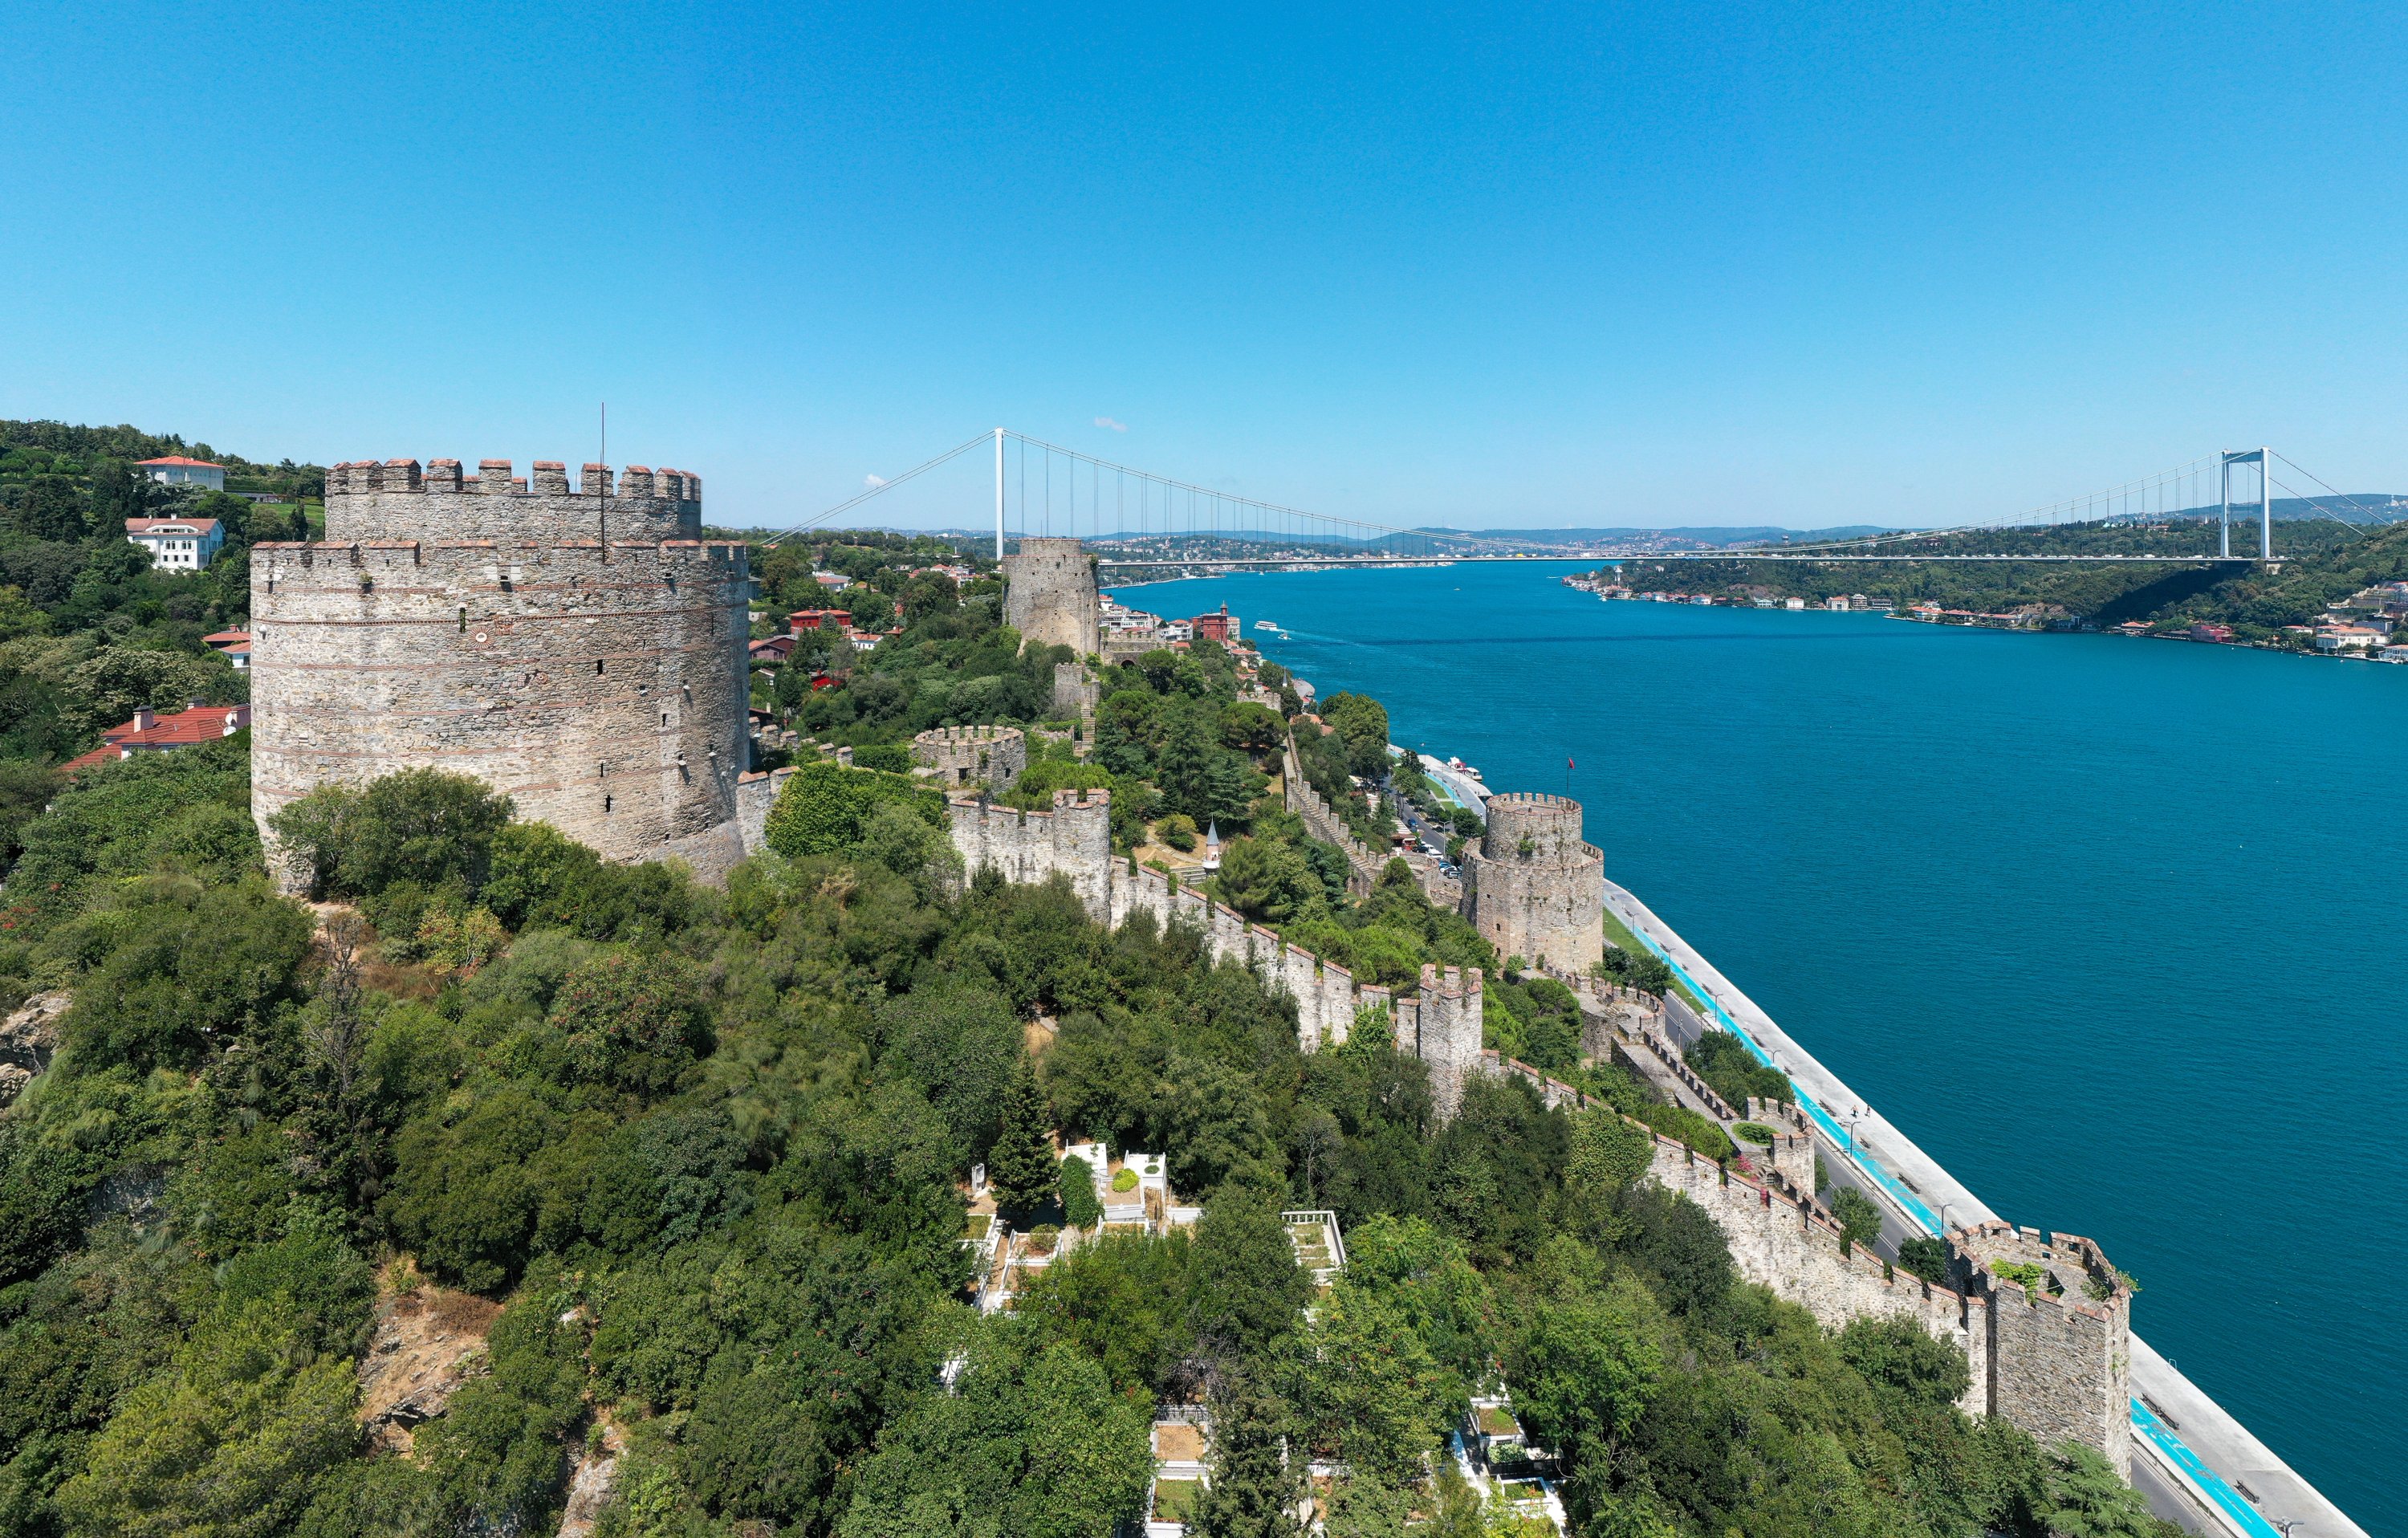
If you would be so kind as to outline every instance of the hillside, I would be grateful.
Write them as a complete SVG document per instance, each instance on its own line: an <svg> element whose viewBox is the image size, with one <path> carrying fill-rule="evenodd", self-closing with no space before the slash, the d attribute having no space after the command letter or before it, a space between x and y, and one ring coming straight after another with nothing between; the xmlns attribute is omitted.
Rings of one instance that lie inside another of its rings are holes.
<svg viewBox="0 0 2408 1538"><path fill-rule="evenodd" d="M36 758L1 923L0 1196L0 1535L123 1534L980 1535L1111 1538L1146 1516L1183 1519L1198 1537L1303 1538L1308 1509L1333 1538L1538 1538L1558 1531L1536 1475L1579 1535L2167 1535L2097 1456L1961 1414L1965 1356L1899 1320L1833 1331L1739 1277L1713 1219L1640 1174L1656 1129L1731 1159L1723 1133L1612 1065L1581 1062L1578 1008L1560 983L1508 973L1473 927L1430 905L1398 862L1368 898L1347 893L1345 860L1264 792L1290 729L1306 775L1353 822L1383 815L1386 710L1341 693L1307 719L1279 669L1207 642L1111 669L1093 738L1044 726L1056 651L1020 648L988 577L957 586L912 539L833 530L755 557L773 605L828 602L815 571L843 571L853 621L895 629L868 654L807 647L760 682L764 709L852 752L853 768L803 748L758 855L713 890L671 866L612 866L468 780L423 769L308 795L275 828L314 907L278 894L249 812L249 733L53 781ZM1004 801L1042 808L1057 787L1110 787L1116 847L1173 852L1208 818L1230 840L1211 893L1294 941L1408 991L1426 962L1486 969L1488 1042L1569 1076L1599 1103L1550 1110L1525 1079L1479 1078L1440 1122L1426 1070L1368 1014L1345 1044L1299 1051L1295 1003L1178 927L1098 927L1066 884L1018 886L964 870L904 744L925 725L1030 727L1033 760ZM202 580L128 574L112 607L21 598L19 695L45 646L152 653ZM1480 1427L1526 1433L1469 1477L1443 1447L1480 1400ZM1660 989L1661 964L1614 951L1612 973ZM98 530L69 545L94 570L113 548Z"/></svg>
<svg viewBox="0 0 2408 1538"><path fill-rule="evenodd" d="M2135 620L2172 628L2211 620L2231 625L2238 640L2286 643L2284 626L2312 625L2332 604L2372 584L2408 579L2408 523L2368 527L2303 521L2276 526L2276 565L2224 567L2001 564L1697 561L1654 568L1634 562L1623 578L1638 587L1674 586L1689 592L1727 593L1758 586L1774 596L1819 599L1856 593L1985 612L2002 612L2022 605L2055 605L2100 627ZM2082 525L2048 530L1956 536L1885 546L1885 553L1939 553L1956 549L2037 554L2145 551L2160 553L2212 553L2217 532L2212 525L2195 523L2147 531L2118 525Z"/></svg>

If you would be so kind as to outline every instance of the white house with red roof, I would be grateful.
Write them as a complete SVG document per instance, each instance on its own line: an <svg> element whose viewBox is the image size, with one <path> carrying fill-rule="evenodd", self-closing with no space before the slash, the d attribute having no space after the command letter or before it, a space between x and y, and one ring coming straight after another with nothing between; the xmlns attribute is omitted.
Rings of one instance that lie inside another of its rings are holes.
<svg viewBox="0 0 2408 1538"><path fill-rule="evenodd" d="M137 467L152 481L167 484L190 484L211 490L223 491L226 472L223 467L208 461L178 455L155 458L138 462Z"/></svg>
<svg viewBox="0 0 2408 1538"><path fill-rule="evenodd" d="M138 708L131 721L103 731L104 746L63 764L61 771L69 773L104 763L130 758L137 752L170 751L228 737L251 725L251 705L204 706L194 703L183 711L160 716L148 706Z"/></svg>
<svg viewBox="0 0 2408 1538"><path fill-rule="evenodd" d="M124 520L128 540L145 546L151 553L154 568L172 571L195 571L208 566L225 539L221 521L206 518L135 518Z"/></svg>
<svg viewBox="0 0 2408 1538"><path fill-rule="evenodd" d="M251 636L246 629L229 629L202 637L203 643L228 658L233 667L238 670L248 670L251 651Z"/></svg>

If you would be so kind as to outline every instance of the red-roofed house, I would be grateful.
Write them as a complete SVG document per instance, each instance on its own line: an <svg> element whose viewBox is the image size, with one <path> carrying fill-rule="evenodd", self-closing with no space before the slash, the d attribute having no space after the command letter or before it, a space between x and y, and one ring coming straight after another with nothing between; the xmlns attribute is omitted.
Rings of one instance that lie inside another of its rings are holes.
<svg viewBox="0 0 2408 1538"><path fill-rule="evenodd" d="M1218 613L1196 616L1188 622L1192 636L1197 639L1209 639L1226 643L1236 639L1241 628L1241 622L1230 614L1225 602Z"/></svg>
<svg viewBox="0 0 2408 1538"><path fill-rule="evenodd" d="M138 467L154 482L170 484L190 484L219 491L224 490L225 470L223 467L207 461L182 456L166 456L138 462Z"/></svg>
<svg viewBox="0 0 2408 1538"><path fill-rule="evenodd" d="M195 571L207 566L224 542L224 531L217 519L134 518L124 520L128 540L145 546L151 553L154 568L174 571Z"/></svg>
<svg viewBox="0 0 2408 1538"><path fill-rule="evenodd" d="M848 611L822 609L795 611L790 616L790 633L796 635L807 629L820 629L841 630L851 624L852 616Z"/></svg>
<svg viewBox="0 0 2408 1538"><path fill-rule="evenodd" d="M782 665L792 654L795 644L794 636L783 636L753 640L748 643L748 651L752 667L774 667Z"/></svg>
<svg viewBox="0 0 2408 1538"><path fill-rule="evenodd" d="M103 732L104 746L62 765L63 771L69 773L100 764L132 757L136 753L168 751L222 739L251 725L251 705L202 706L195 704L181 712L159 716L148 706L138 709L131 721Z"/></svg>
<svg viewBox="0 0 2408 1538"><path fill-rule="evenodd" d="M238 670L247 670L250 659L251 637L247 630L235 629L214 633L202 638L203 643L229 658L233 667Z"/></svg>

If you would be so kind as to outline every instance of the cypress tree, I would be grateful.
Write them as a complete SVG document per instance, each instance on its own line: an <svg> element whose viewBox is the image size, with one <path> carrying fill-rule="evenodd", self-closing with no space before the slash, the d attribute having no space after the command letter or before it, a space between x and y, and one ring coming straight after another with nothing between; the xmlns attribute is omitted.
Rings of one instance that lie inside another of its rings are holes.
<svg viewBox="0 0 2408 1538"><path fill-rule="evenodd" d="M1050 1135L1048 1108L1025 1054L1019 1056L1004 1094L999 1134L988 1157L988 1180L1000 1212L1023 1218L1054 1193L1058 1184L1058 1171Z"/></svg>

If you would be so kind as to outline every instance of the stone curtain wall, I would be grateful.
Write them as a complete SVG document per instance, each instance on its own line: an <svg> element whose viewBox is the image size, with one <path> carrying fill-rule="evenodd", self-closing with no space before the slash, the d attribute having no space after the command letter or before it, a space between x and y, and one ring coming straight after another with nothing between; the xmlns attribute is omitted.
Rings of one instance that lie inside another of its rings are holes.
<svg viewBox="0 0 2408 1538"><path fill-rule="evenodd" d="M1067 878L1092 918L1115 928L1141 912L1162 927L1180 923L1198 932L1215 960L1234 960L1296 1000L1300 1050L1345 1042L1361 1011L1386 1012L1398 1047L1426 1061L1440 1114L1451 1117L1471 1075L1488 1071L1482 1050L1482 972L1424 967L1420 997L1398 998L1387 987L1356 983L1346 969L1283 941L1277 934L1156 870L1112 857L1110 845L1108 790L1057 792L1053 812L1023 812L962 795L948 800L953 837L969 873L990 865L1014 883L1040 884L1057 872Z"/></svg>
<svg viewBox="0 0 2408 1538"><path fill-rule="evenodd" d="M1287 809L1298 816L1312 837L1338 847L1344 854L1349 869L1348 890L1357 898L1369 896L1384 861L1361 841L1305 778L1291 737L1287 740L1283 760L1283 783Z"/></svg>
<svg viewBox="0 0 2408 1538"><path fill-rule="evenodd" d="M522 815L545 821L616 860L680 857L714 881L743 853L735 821L737 779L749 769L744 659L750 582L745 547L738 542L558 540L407 539L259 545L252 555L253 812L261 822L322 783L360 783L406 768L431 767L474 775L512 797ZM337 530L386 515L330 487L329 520ZM379 492L371 501L441 510L443 496ZM456 496L507 510L528 498Z"/></svg>
<svg viewBox="0 0 2408 1538"><path fill-rule="evenodd" d="M1025 738L1020 728L987 726L937 728L915 735L911 757L919 764L935 769L939 783L949 788L982 782L997 792L1008 790L1023 772L1026 762Z"/></svg>
<svg viewBox="0 0 2408 1538"><path fill-rule="evenodd" d="M1073 538L1025 538L1002 564L1006 580L1005 621L1020 633L1024 644L1068 645L1082 659L1097 652L1100 611L1093 560L1083 542Z"/></svg>
<svg viewBox="0 0 2408 1538"><path fill-rule="evenodd" d="M1582 808L1579 802L1552 795L1504 792L1487 798L1485 829L1479 846L1465 849L1465 882L1471 919L1501 956L1521 956L1533 965L1558 971L1583 972L1603 957L1603 861L1601 852L1582 839Z"/></svg>
<svg viewBox="0 0 2408 1538"><path fill-rule="evenodd" d="M1100 683L1089 674L1084 660L1054 664L1052 705L1057 715L1066 718L1089 718L1096 712L1100 698Z"/></svg>
<svg viewBox="0 0 2408 1538"><path fill-rule="evenodd" d="M1651 1132L1655 1146L1649 1178L1698 1203L1721 1229L1741 1275L1807 1309L1824 1327L1837 1330L1855 1318L1895 1315L1911 1319L1931 1334L1966 1351L1972 1379L1960 1406L1971 1414L1991 1413L1989 1301L1925 1283L1908 1272L1889 1267L1861 1245L1843 1253L1841 1230L1808 1201L1702 1159L1684 1144Z"/></svg>

